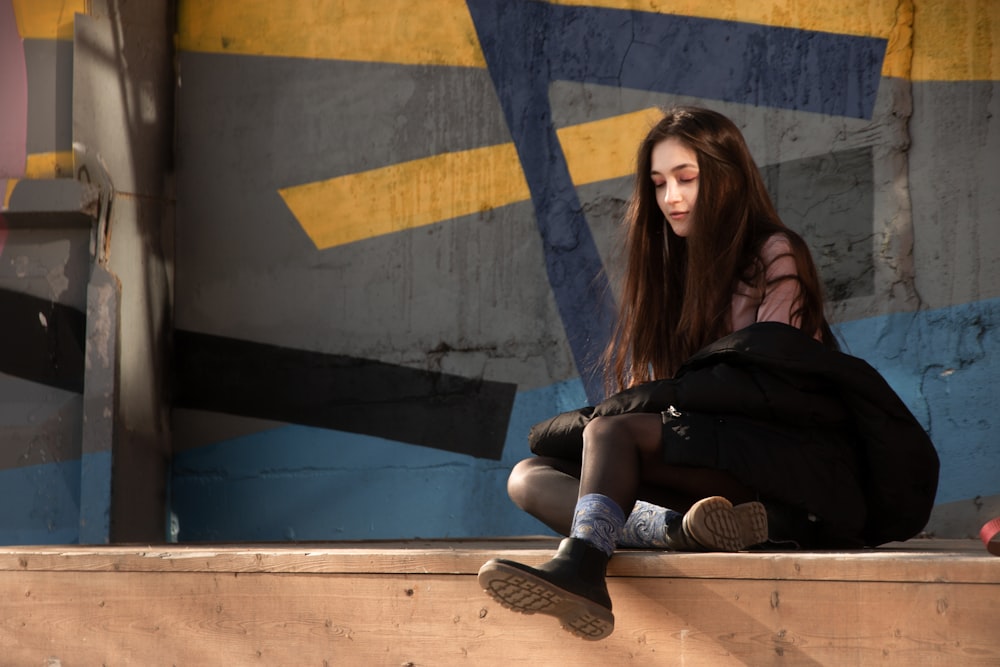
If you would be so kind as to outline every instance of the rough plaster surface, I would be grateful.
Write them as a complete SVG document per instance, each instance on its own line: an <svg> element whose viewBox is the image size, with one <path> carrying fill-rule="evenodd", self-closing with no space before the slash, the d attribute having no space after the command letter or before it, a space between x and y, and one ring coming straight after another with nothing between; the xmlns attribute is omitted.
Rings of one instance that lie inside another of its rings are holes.
<svg viewBox="0 0 1000 667"><path fill-rule="evenodd" d="M3 434L3 446L0 450L0 470L29 466L66 462L79 458L81 453L82 399L79 394L45 386L37 383L0 376L0 430Z"/></svg>
<svg viewBox="0 0 1000 667"><path fill-rule="evenodd" d="M35 296L71 306L81 310L85 307L86 291L89 269L89 231L84 229L19 229L9 229L6 246L0 260L0 287Z"/></svg>
<svg viewBox="0 0 1000 667"><path fill-rule="evenodd" d="M523 72L532 82L500 78L501 85L546 85L524 94L524 109L512 108L484 71L358 63L315 62L185 53L181 55L177 320L179 328L512 382L542 405L581 403L576 368L545 272L533 206L527 202L316 253L275 194L275 189L453 150L507 142L542 95L556 129L670 103L707 104L731 116L742 127L784 216L813 246L832 299L831 314L855 346L886 372L924 422L939 433L951 461L944 498L957 499L964 483L990 484L963 469L991 451L985 442L968 458L948 422L963 422L961 399L944 394L952 357L916 352L913 340L951 349L960 343L960 330L977 316L944 311L905 323L906 316L930 305L953 306L951 287L931 301L927 290L940 263L921 245L924 226L946 236L932 218L934 190L913 194L925 182L930 156L916 152L933 128L924 111L926 84L888 76L880 79L869 119L638 89L622 83L608 64L607 86L596 68L586 83L565 81L550 72ZM335 535L391 536L408 522L338 515L336 507L364 504L367 492L389 493L390 482L411 475L427 488L469 496L471 480L481 479L497 532L512 512L503 493L504 470L394 444L188 411L174 416L175 432L187 434L174 481L180 539L214 539L230 531L288 539L324 534L323 517L292 517L253 499L294 479L306 496L328 497L329 530ZM606 271L613 279L620 265L614 248L629 179L620 178L578 187L574 191ZM414 502L426 527L443 534L489 530L436 506L431 494ZM248 508L255 520L224 528L224 515L192 524L192 516L215 496ZM524 403L517 403L504 463L523 455ZM894 48L908 53L912 14L903 12ZM595 15L564 29L599 37ZM586 58L551 65L572 79ZM982 211L968 209L969 227L983 228ZM475 3L475 11L501 24L485 4ZM408 462L401 468L377 463L383 457ZM971 362L971 380L989 356ZM616 44L588 44L588 49L617 50ZM277 459L268 442L287 445ZM553 48L521 34L535 49ZM361 486L346 482L356 472L365 480ZM995 159L973 152L986 168ZM699 81L680 78L693 90Z"/></svg>
<svg viewBox="0 0 1000 667"><path fill-rule="evenodd" d="M180 201L177 214L187 222L178 234L177 327L323 352L345 354L415 367L538 386L575 373L565 351L565 337L546 284L531 206L525 202L424 227L409 233L381 237L318 252L275 192L277 188L436 153L509 141L491 84L483 71L348 63L293 63L279 59L255 63L251 86L239 75L240 61L218 56L185 53L182 58ZM362 103L368 89L382 91L377 109ZM190 161L185 154L207 144L215 148ZM254 293L254 307L246 308L246 293ZM276 118L274 123L259 124L261 114ZM471 118L477 122L450 123L449 119ZM265 225L248 225L247 220L268 220ZM531 322L531 335L524 336L524 322ZM318 151L317 146L337 146L336 150ZM360 92L349 83L363 81Z"/></svg>
<svg viewBox="0 0 1000 667"><path fill-rule="evenodd" d="M855 352L874 362L932 433L944 461L940 502L927 529L940 537L974 535L980 520L998 512L997 404L991 389L997 375L1000 220L1000 159L995 81L919 81L875 76L878 89L870 119L790 109L812 82L795 89L705 73L693 65L718 66L720 46L702 42L729 29L698 20L672 19L669 27L687 26L689 67L663 71L685 87L685 95L648 92L627 84L640 65L659 65L644 34L635 44L599 43L602 19L621 15L578 8L554 8L568 22L546 44L535 29L510 33L542 50L569 44L546 72L530 70L532 100L548 107L510 106L509 89L497 89L496 70L181 53L174 82L166 25L170 4L97 0L77 26L77 63L67 42L27 41L30 151L68 150L73 138L79 159L101 166L117 194L102 248L122 285L118 424L85 462L79 454L81 399L0 376L5 447L0 458L0 489L28 505L3 504L0 539L36 542L75 539L82 515L104 536L117 521L120 537L161 537L162 490L166 459L163 350L174 303L177 327L308 350L353 355L426 370L517 383L519 390L501 462L320 429L182 410L174 414L174 517L179 539L312 539L534 533L544 530L508 503L503 485L511 464L527 454L524 435L532 422L587 401L547 272L533 203L523 202L318 253L278 195L277 189L436 154L511 142L511 128L544 111L559 128L671 102L709 104L740 123L786 217L812 243L834 300L831 311ZM0 260L0 287L74 304L85 304L87 283L84 240L13 229ZM612 179L572 191L611 277L620 265L613 249L628 179ZM175 82L179 97L176 147L179 183L176 300L171 293L173 232L168 150ZM891 48L911 56L914 3L901 4ZM622 70L620 57L588 65L570 35L587 35L587 52L626 53L638 67ZM740 87L765 84L750 104L718 100ZM469 5L500 27L499 5L475 1ZM740 31L758 49L767 44L767 26ZM119 505L111 516L106 510L112 463ZM390 516L368 510L374 497L402 508ZM115 436L122 447L114 461L100 457ZM791 55L773 66L812 72ZM518 1L506 4L507 11L538 7ZM510 65L525 54L509 43ZM980 60L993 58L991 48L974 54Z"/></svg>
<svg viewBox="0 0 1000 667"><path fill-rule="evenodd" d="M1000 495L984 496L980 496L955 502L938 504L935 507L925 532L929 535L938 537L979 539L979 530L985 523L994 518L1000 516Z"/></svg>
<svg viewBox="0 0 1000 667"><path fill-rule="evenodd" d="M918 268L916 282L922 305L932 308L994 298L1000 295L1000 139L1000 103L995 82L914 82L913 142L909 153L911 186L909 190L913 208L915 259Z"/></svg>

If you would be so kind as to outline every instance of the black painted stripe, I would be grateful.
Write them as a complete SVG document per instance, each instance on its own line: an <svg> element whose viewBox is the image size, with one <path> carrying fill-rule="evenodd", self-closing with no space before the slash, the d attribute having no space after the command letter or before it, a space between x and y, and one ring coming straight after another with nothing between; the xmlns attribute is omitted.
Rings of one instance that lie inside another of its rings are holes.
<svg viewBox="0 0 1000 667"><path fill-rule="evenodd" d="M86 321L85 314L77 309L37 297L5 289L0 289L0 321L2 325L2 343L0 347L0 372L16 377L82 394L84 383L84 360Z"/></svg>
<svg viewBox="0 0 1000 667"><path fill-rule="evenodd" d="M517 385L420 370L360 358L307 351L182 330L174 330L174 406L333 429L379 437L494 460L501 458Z"/></svg>

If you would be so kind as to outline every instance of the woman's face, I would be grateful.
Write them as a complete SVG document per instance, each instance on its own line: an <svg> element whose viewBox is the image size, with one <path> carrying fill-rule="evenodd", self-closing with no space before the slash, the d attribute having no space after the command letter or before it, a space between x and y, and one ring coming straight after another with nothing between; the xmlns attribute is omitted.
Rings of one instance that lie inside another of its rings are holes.
<svg viewBox="0 0 1000 667"><path fill-rule="evenodd" d="M670 137L654 145L651 154L651 175L658 205L675 234L680 237L688 236L694 223L695 206L699 187L699 167L696 153L679 139Z"/></svg>

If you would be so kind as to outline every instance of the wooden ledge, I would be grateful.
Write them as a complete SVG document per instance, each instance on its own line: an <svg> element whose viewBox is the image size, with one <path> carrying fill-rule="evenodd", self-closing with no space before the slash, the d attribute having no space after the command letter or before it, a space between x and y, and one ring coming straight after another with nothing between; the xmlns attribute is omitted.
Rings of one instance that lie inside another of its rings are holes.
<svg viewBox="0 0 1000 667"><path fill-rule="evenodd" d="M473 575L488 558L503 557L534 565L551 558L559 540L545 537L484 540L426 540L296 544L154 545L0 547L0 571L56 571L171 572L375 574L432 574ZM1000 583L1000 558L992 556L976 540L915 540L872 549L852 551L761 551L734 553L677 553L637 550L619 550L609 565L609 577L722 579L763 579L774 580L985 583Z"/></svg>
<svg viewBox="0 0 1000 667"><path fill-rule="evenodd" d="M552 538L301 544L54 546L0 548L0 635L4 664L295 665L572 665L579 667L617 665L779 665L1000 665L1000 646L996 634L1000 595L1000 561L975 541L918 540L864 551L679 554L649 551L622 551L610 562L608 583L616 619L615 632L603 642L585 642L560 631L554 618L509 613L487 597L474 576L484 561L497 555L537 564L552 556L558 541Z"/></svg>

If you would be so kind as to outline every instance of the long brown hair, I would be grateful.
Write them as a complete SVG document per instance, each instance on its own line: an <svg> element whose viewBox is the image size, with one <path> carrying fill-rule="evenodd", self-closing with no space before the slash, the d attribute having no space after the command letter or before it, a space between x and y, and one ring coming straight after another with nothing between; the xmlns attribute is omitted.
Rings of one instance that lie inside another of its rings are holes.
<svg viewBox="0 0 1000 667"><path fill-rule="evenodd" d="M760 258L761 246L776 232L786 236L792 248L800 289L791 314L802 330L813 336L817 331L826 346L838 346L825 318L822 288L809 249L800 236L782 224L739 128L721 113L694 107L670 108L640 144L632 194L626 214L625 267L617 325L604 355L606 386L613 391L648 380L672 377L684 361L701 348L731 332L731 310L734 291L742 280L764 294L765 269ZM654 145L673 136L697 153L699 171L699 185L691 233L685 239L674 234L658 206L651 175L651 155Z"/></svg>

